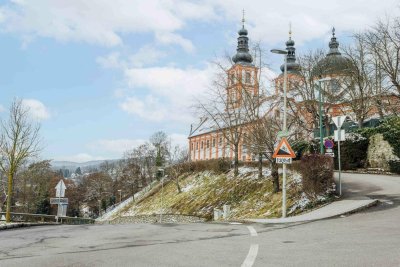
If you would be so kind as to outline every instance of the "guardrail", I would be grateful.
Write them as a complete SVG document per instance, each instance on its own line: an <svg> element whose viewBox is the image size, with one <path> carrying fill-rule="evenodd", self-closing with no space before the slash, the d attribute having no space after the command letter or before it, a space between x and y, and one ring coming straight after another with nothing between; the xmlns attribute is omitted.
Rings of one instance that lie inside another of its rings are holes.
<svg viewBox="0 0 400 267"><path fill-rule="evenodd" d="M14 222L56 222L57 220L55 215L38 214L20 213L16 213L10 212L11 217L11 221ZM76 217L59 217L59 223L64 224L93 224L95 220L93 219L84 218ZM6 213L4 212L0 212L0 218L4 215L5 217Z"/></svg>

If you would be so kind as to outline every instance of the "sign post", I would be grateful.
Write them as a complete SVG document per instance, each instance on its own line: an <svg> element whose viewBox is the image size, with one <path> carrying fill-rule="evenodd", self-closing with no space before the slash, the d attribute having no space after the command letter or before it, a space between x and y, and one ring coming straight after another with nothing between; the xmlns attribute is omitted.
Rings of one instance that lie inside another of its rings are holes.
<svg viewBox="0 0 400 267"><path fill-rule="evenodd" d="M341 129L341 127L347 116L338 116L332 118L333 121L337 127L337 129L334 134L335 139L338 143L338 157L339 177L339 194L341 197L342 193L341 176L341 148L340 143L341 141L345 141L345 131Z"/></svg>
<svg viewBox="0 0 400 267"><path fill-rule="evenodd" d="M66 210L67 208L65 207L65 211L63 207L69 205L68 204L68 198L64 198L65 194L66 186L62 179L58 182L58 183L55 188L56 190L56 198L51 198L50 200L50 204L56 204L58 205L57 214L57 222L58 222L59 217L66 216Z"/></svg>
<svg viewBox="0 0 400 267"><path fill-rule="evenodd" d="M283 164L283 172L282 193L282 217L285 218L286 216L286 164L291 164L292 162L292 158L296 157L294 152L290 146L290 145L285 137L283 137L277 147L272 157L276 159L276 163L281 164Z"/></svg>

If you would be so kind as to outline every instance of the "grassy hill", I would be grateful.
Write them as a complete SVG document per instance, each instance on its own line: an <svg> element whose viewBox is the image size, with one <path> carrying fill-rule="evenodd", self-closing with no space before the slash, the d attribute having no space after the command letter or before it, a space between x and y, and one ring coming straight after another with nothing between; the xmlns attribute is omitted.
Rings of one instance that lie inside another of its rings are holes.
<svg viewBox="0 0 400 267"><path fill-rule="evenodd" d="M282 197L281 192L277 193L272 193L272 182L269 169L264 169L264 178L260 179L258 178L256 169L251 167L241 167L239 177L234 177L232 171L224 174L217 174L207 171L181 175L179 179L179 183L182 189L182 193L178 193L177 187L175 181L165 181L163 189L159 183L144 198L127 207L121 212L114 217L123 216L148 215L161 213L195 215L211 219L215 208L222 209L224 204L231 204L231 219L259 218L272 218L281 216ZM302 180L300 174L294 171L289 171L287 182L287 210L289 216L300 213L306 210L326 202L331 199L329 192L316 197L311 200L302 191ZM163 199L163 207L161 207L161 194Z"/></svg>

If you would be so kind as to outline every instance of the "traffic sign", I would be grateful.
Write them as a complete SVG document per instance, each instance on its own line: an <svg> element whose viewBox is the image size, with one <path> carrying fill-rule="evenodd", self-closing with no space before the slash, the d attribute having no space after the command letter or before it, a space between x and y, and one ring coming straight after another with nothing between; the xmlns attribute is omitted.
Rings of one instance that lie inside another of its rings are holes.
<svg viewBox="0 0 400 267"><path fill-rule="evenodd" d="M273 158L296 158L296 156L294 152L290 146L286 138L284 137L283 137L277 147L273 155Z"/></svg>
<svg viewBox="0 0 400 267"><path fill-rule="evenodd" d="M345 130L341 129L339 134L339 130L335 130L334 133L334 137L335 141L345 141Z"/></svg>
<svg viewBox="0 0 400 267"><path fill-rule="evenodd" d="M68 198L50 198L50 203L51 205L55 204L60 205L67 205L68 203Z"/></svg>
<svg viewBox="0 0 400 267"><path fill-rule="evenodd" d="M334 123L338 129L341 128L341 127L347 116L335 116L337 117L333 117L332 119Z"/></svg>
<svg viewBox="0 0 400 267"><path fill-rule="evenodd" d="M64 197L65 195L66 186L62 179L58 182L58 183L55 188L56 190L56 197Z"/></svg>
<svg viewBox="0 0 400 267"><path fill-rule="evenodd" d="M332 149L334 146L334 142L332 140L328 139L327 138L324 142L324 146L328 149Z"/></svg>
<svg viewBox="0 0 400 267"><path fill-rule="evenodd" d="M327 152L324 154L333 158L335 157L335 154L332 152Z"/></svg>

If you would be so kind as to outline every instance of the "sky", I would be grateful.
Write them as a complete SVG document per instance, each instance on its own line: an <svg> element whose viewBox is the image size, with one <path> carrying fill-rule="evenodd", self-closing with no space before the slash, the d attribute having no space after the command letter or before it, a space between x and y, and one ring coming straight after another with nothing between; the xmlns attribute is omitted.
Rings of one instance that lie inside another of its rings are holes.
<svg viewBox="0 0 400 267"><path fill-rule="evenodd" d="M336 35L341 45L350 42L351 34L368 28L379 18L400 14L399 0L330 0L275 1L255 0L240 1L226 0L184 1L180 0L95 0L0 0L0 118L5 120L10 104L16 99L21 99L24 105L30 109L31 120L41 124L42 152L40 158L81 162L92 160L121 158L124 152L144 142L156 131L165 131L174 143L185 145L191 124L198 121L191 107L195 99L209 90L214 71L211 61L226 54L235 55L237 31L241 26L242 10L245 9L245 25L249 32L250 43L259 42L267 52L272 48L285 48L290 22L298 54L317 48L327 48L333 25L336 29ZM272 72L278 73L283 58L272 54L266 57Z"/></svg>

